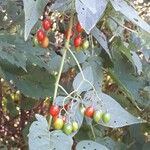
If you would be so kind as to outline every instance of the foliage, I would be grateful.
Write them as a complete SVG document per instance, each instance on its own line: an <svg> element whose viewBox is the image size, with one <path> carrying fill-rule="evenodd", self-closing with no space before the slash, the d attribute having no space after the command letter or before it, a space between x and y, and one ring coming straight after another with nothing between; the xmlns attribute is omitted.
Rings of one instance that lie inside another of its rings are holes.
<svg viewBox="0 0 150 150"><path fill-rule="evenodd" d="M125 0L92 0L55 0L51 1L45 0L25 0L21 1L17 0L5 0L0 2L0 75L1 79L0 88L0 112L3 116L0 122L0 126L5 126L3 122L7 120L5 116L11 116L14 122L21 120L17 129L20 137L25 137L22 142L29 145L29 149L34 150L42 149L59 150L63 148L66 150L77 149L99 149L97 150L105 149L141 149L146 150L149 144L149 131L150 93L150 71L149 62L150 58L149 41L150 28L149 24L142 20L130 2ZM60 112L59 117L65 116L66 124L75 121L79 124L79 129L68 136L60 130L54 130L53 123L55 120L49 113L49 107L53 104L60 106ZM50 41L48 48L42 48L39 41L38 46L33 45L33 40L36 36L36 31L41 27L40 23L43 17L53 19L53 27L46 32L44 32ZM81 112L81 107L86 107L91 106L96 110L100 110L104 113L108 112L111 116L111 120L105 124L101 119L98 123L94 123L92 118L85 117ZM69 30L69 36L72 29L74 33L73 38L78 34L84 40L88 40L90 44L89 48L85 49L81 46L76 49L71 38L64 39L64 34L65 30ZM82 33L77 33L73 27L79 22L84 30ZM3 132L0 127L0 138L6 139L2 136ZM24 120L25 116L30 118ZM144 135L148 138L146 142ZM138 127L139 131L135 133ZM141 146L138 148L137 143Z"/></svg>

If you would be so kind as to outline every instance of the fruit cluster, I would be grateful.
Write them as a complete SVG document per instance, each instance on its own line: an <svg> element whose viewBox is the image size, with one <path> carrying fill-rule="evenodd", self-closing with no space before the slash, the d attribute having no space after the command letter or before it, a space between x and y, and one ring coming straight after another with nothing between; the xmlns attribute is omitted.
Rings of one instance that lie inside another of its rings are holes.
<svg viewBox="0 0 150 150"><path fill-rule="evenodd" d="M90 106L86 108L83 106L82 106L80 110L81 110L81 113L85 115L85 116L89 118L93 118L94 122L97 123L102 119L103 122L105 123L109 123L110 119L111 119L111 115L108 113L107 112L105 113L100 110L95 110L94 107Z"/></svg>
<svg viewBox="0 0 150 150"><path fill-rule="evenodd" d="M43 20L42 23L42 28L38 30L36 34L33 38L33 42L34 46L40 45L42 48L48 48L49 44L49 39L47 35L46 36L46 32L47 32L52 29L53 23L53 21L47 18Z"/></svg>
<svg viewBox="0 0 150 150"><path fill-rule="evenodd" d="M62 130L65 134L69 135L74 132L76 132L79 128L79 123L78 125L77 121L74 121L70 123L70 121L66 121L66 117L59 114L61 113L60 111L60 107L57 105L52 105L50 108L50 114L53 118L53 128L57 130ZM108 113L103 113L103 112L99 110L95 110L94 107L90 106L86 108L82 106L80 109L81 113L85 115L85 116L89 118L93 118L93 120L96 124L97 123L102 119L103 122L105 123L109 123L110 119L111 119L111 115Z"/></svg>
<svg viewBox="0 0 150 150"><path fill-rule="evenodd" d="M75 121L74 121L71 123L66 121L66 117L64 116L59 116L60 112L60 109L58 105L52 105L50 108L50 114L53 118L53 128L57 130L62 130L65 134L69 135L74 132L76 132L79 128L79 126L77 122Z"/></svg>
<svg viewBox="0 0 150 150"><path fill-rule="evenodd" d="M69 39L73 37L74 35L74 34L73 30L76 31L77 35L75 35L73 42L74 43L74 47L77 49L82 49L80 48L87 49L89 48L89 41L87 40L83 40L81 35L84 30L80 24L79 21L75 26L75 28L76 29L72 29L69 37L68 32L68 30L65 31L65 35L66 39Z"/></svg>

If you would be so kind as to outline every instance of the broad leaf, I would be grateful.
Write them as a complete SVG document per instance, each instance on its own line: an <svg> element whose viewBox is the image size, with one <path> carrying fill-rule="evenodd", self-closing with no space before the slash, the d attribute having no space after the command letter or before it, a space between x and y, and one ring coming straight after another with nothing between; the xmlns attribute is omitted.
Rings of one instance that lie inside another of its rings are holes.
<svg viewBox="0 0 150 150"><path fill-rule="evenodd" d="M88 93L87 91L84 97L84 103L86 106L90 106L93 105L96 110L102 110L103 112L107 112L111 114L111 118L110 122L106 124L101 121L98 123L104 126L110 127L112 128L116 128L126 126L133 124L141 123L145 122L141 119L139 119L133 116L120 106L120 104L118 103L111 97L110 96L100 92L96 93L93 91L89 91Z"/></svg>
<svg viewBox="0 0 150 150"><path fill-rule="evenodd" d="M137 73L140 75L142 72L142 65L141 61L139 57L136 53L137 52L131 52L132 54L132 58L135 66L137 70Z"/></svg>
<svg viewBox="0 0 150 150"><path fill-rule="evenodd" d="M103 32L102 32L96 27L94 27L91 32L91 33L99 43L103 49L107 52L107 54L111 57L109 50L107 41L106 37Z"/></svg>
<svg viewBox="0 0 150 150"><path fill-rule="evenodd" d="M113 6L116 11L119 11L123 14L130 20L134 23L139 26L144 30L150 33L150 26L138 16L138 14L135 9L128 5L127 2L126 2L123 0L110 0Z"/></svg>
<svg viewBox="0 0 150 150"><path fill-rule="evenodd" d="M31 30L38 20L38 19L44 10L44 8L46 5L48 1L48 0L23 0L24 5L25 19L25 30L24 37L26 41L29 35Z"/></svg>
<svg viewBox="0 0 150 150"><path fill-rule="evenodd" d="M88 140L84 140L84 141L79 142L76 147L76 150L82 150L84 149L89 150L108 150L105 146L100 144L93 141Z"/></svg>
<svg viewBox="0 0 150 150"><path fill-rule="evenodd" d="M89 83L84 81L81 73L78 73L73 82L73 86L74 90L76 90L80 93L84 92L82 91L87 91L91 89L92 88L90 84ZM90 67L88 67L83 70L83 74L86 80L88 80L92 85L94 81L93 76L92 68Z"/></svg>
<svg viewBox="0 0 150 150"><path fill-rule="evenodd" d="M36 117L37 121L34 121L31 126L29 130L29 149L32 150L40 150L44 148L44 150L59 150L63 147L66 150L71 150L71 149L73 142L72 138L66 135L60 131L55 131L49 132L48 125L46 118L40 115L36 115Z"/></svg>
<svg viewBox="0 0 150 150"><path fill-rule="evenodd" d="M89 3L89 0L88 1L84 0L80 1L82 0L76 0L75 3L76 7L76 11L78 15L78 19L81 25L85 30L88 34L89 34L91 30L96 24L102 16L106 8L108 1L106 0L95 0ZM89 4L93 3L92 4L92 5Z"/></svg>

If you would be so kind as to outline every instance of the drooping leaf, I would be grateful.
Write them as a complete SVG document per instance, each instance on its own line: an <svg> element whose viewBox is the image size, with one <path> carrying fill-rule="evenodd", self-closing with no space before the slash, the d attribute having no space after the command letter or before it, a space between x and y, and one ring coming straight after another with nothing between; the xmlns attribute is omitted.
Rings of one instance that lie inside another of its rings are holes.
<svg viewBox="0 0 150 150"><path fill-rule="evenodd" d="M62 12L69 11L72 7L73 9L74 4L73 6L73 1L69 0L64 0L66 1L62 0L57 0L51 5L50 9L53 11L58 11Z"/></svg>
<svg viewBox="0 0 150 150"><path fill-rule="evenodd" d="M145 122L141 119L139 119L133 116L120 106L120 104L116 102L113 98L108 95L104 94L105 93L99 92L95 93L94 91L87 91L84 97L84 103L86 106L90 106L92 105L97 110L102 110L103 112L107 112L111 114L111 118L110 122L106 124L101 121L98 123L104 126L110 127L112 128L116 128L126 126L133 124L141 123Z"/></svg>
<svg viewBox="0 0 150 150"><path fill-rule="evenodd" d="M111 56L109 50L107 41L106 37L103 32L102 32L96 27L94 27L91 32L91 33L99 43L102 47L107 53L111 58Z"/></svg>
<svg viewBox="0 0 150 150"><path fill-rule="evenodd" d="M90 84L89 83L84 81L81 73L78 73L73 82L73 86L74 90L76 90L80 93L84 92L82 91L87 91L91 89L92 88ZM88 80L92 85L94 81L93 76L92 68L90 67L88 67L83 70L83 74L86 80Z"/></svg>
<svg viewBox="0 0 150 150"><path fill-rule="evenodd" d="M132 52L131 50L132 56L132 58L134 63L137 70L137 73L140 75L142 72L142 65L141 61L139 57L136 53L137 52Z"/></svg>
<svg viewBox="0 0 150 150"><path fill-rule="evenodd" d="M37 121L34 121L31 126L29 130L29 149L32 150L42 150L40 149L49 150L58 150L62 149L62 147L66 150L71 150L71 149L73 142L72 138L71 137L66 135L60 131L55 131L49 132L48 125L46 118L42 116L37 114L36 117Z"/></svg>
<svg viewBox="0 0 150 150"><path fill-rule="evenodd" d="M126 16L127 18L140 27L144 30L150 33L150 26L138 16L138 14L135 9L131 6L127 4L128 3L123 0L110 0L110 1L112 4L115 10L120 12Z"/></svg>
<svg viewBox="0 0 150 150"><path fill-rule="evenodd" d="M88 140L84 140L84 141L79 142L76 147L76 150L82 150L84 149L89 150L108 150L105 146L100 144L93 141Z"/></svg>
<svg viewBox="0 0 150 150"><path fill-rule="evenodd" d="M108 1L106 0L94 0L94 3L93 1L89 3L89 1L84 0L80 1L82 0L77 0L75 1L77 16L78 14L78 19L81 25L88 34L89 34L91 30L96 24L102 16L106 8ZM93 3L92 4L92 5L89 4Z"/></svg>
<svg viewBox="0 0 150 150"><path fill-rule="evenodd" d="M46 5L48 1L46 0L35 0L37 1L31 0L23 0L24 5L25 19L25 29L24 36L25 40L27 40L31 30L38 20L38 19L44 10L44 8Z"/></svg>

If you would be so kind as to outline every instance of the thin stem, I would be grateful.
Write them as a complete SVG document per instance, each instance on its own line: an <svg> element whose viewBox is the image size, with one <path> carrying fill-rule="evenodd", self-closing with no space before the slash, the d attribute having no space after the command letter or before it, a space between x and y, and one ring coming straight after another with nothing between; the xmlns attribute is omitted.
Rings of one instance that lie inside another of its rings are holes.
<svg viewBox="0 0 150 150"><path fill-rule="evenodd" d="M83 80L85 79L82 69L76 57L70 49L69 47L68 50L74 59L79 69L82 76Z"/></svg>
<svg viewBox="0 0 150 150"><path fill-rule="evenodd" d="M58 86L66 95L70 95L69 94L60 84Z"/></svg>
<svg viewBox="0 0 150 150"><path fill-rule="evenodd" d="M95 141L96 137L92 124L90 127L91 127L92 134L93 134L94 139Z"/></svg>
<svg viewBox="0 0 150 150"><path fill-rule="evenodd" d="M54 93L53 100L53 105L55 102L55 100L57 96L58 86L59 88L59 83L63 69L63 68L65 61L66 56L68 48L69 48L70 38L67 38L66 43L65 41L64 53L62 58L60 67L59 71L55 85ZM70 21L68 33L68 37L70 37L73 24L73 13L72 13ZM49 124L49 128L50 130L52 120L52 116L50 114Z"/></svg>

